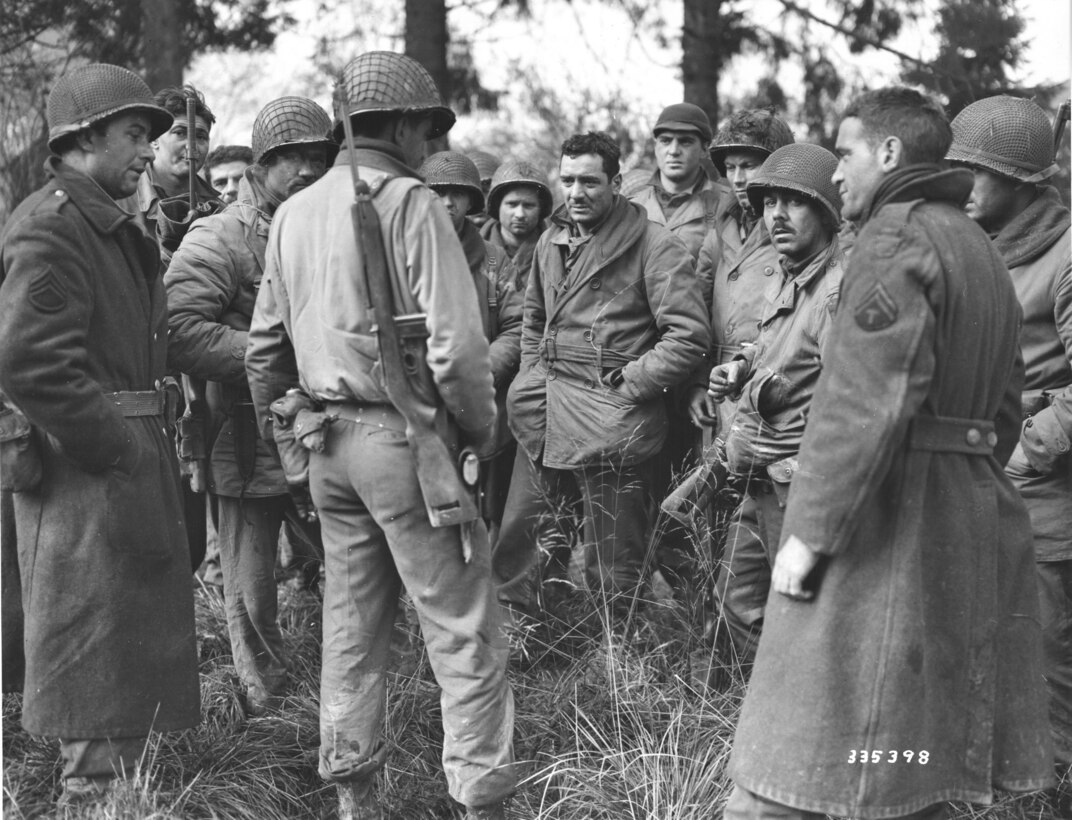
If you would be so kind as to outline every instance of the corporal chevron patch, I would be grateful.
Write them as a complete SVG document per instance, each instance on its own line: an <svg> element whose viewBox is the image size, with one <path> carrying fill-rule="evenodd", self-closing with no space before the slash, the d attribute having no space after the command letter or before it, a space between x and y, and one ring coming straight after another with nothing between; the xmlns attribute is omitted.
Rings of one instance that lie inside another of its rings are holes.
<svg viewBox="0 0 1072 820"><path fill-rule="evenodd" d="M894 324L898 316L898 306L880 281L874 285L857 308L854 314L856 322L863 330L872 332L882 330Z"/></svg>

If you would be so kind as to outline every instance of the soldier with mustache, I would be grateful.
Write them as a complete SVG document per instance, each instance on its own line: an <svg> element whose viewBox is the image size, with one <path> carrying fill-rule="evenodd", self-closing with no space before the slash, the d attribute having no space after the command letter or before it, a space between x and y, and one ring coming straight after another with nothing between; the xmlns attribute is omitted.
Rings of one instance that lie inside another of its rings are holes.
<svg viewBox="0 0 1072 820"><path fill-rule="evenodd" d="M760 634L764 607L770 588L771 566L779 538L784 510L810 403L822 365L822 353L837 305L846 254L838 239L841 199L831 179L838 161L832 153L814 144L792 143L773 152L746 186L752 208L762 219L777 256L779 275L768 282L756 342L740 350L731 361L716 366L710 373L708 395L718 403L731 396L738 401L733 425L725 432L728 469L742 487L758 537L741 537L730 554L728 571L719 575L718 588L726 621L740 657L751 660Z"/></svg>
<svg viewBox="0 0 1072 820"><path fill-rule="evenodd" d="M331 122L326 112L310 99L284 96L265 105L254 122L252 140L254 163L244 172L236 202L220 213L195 222L176 253L165 277L169 300L170 363L185 374L208 381L207 403L223 423L210 449L208 490L219 500L219 539L229 633L237 672L246 689L246 711L255 716L277 705L285 691L287 675L282 636L278 626L274 565L280 528L285 522L293 544L305 544L309 553L322 552L318 526L307 520L311 506L303 493L294 503L275 453L259 435L244 366L248 330L264 266L269 230L275 211L287 198L319 179L339 149L330 136Z"/></svg>

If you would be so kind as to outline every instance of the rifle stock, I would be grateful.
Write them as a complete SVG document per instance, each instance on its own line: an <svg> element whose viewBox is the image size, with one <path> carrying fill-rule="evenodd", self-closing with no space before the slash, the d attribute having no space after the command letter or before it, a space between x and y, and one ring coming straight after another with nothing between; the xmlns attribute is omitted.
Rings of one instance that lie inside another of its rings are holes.
<svg viewBox="0 0 1072 820"><path fill-rule="evenodd" d="M359 178L350 118L344 107L341 116L356 198L351 207L352 223L362 269L357 275L358 286L373 319L373 331L376 335L385 387L389 399L406 420L406 435L415 459L418 478L430 523L436 527L454 526L479 519L472 488L467 487L459 472L459 460L467 457L467 453L459 452L455 426L439 403L424 355L427 327L425 314L412 314L396 317L390 275L379 220L368 184ZM429 393L423 400L414 385L415 380Z"/></svg>

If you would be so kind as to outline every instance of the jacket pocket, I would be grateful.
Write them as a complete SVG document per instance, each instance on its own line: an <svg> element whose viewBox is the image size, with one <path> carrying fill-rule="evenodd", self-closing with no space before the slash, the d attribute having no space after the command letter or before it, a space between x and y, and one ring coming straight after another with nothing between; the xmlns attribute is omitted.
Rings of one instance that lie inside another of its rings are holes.
<svg viewBox="0 0 1072 820"><path fill-rule="evenodd" d="M27 418L17 408L7 407L0 410L0 488L14 492L27 492L35 490L40 484L43 472L41 456L35 433Z"/></svg>

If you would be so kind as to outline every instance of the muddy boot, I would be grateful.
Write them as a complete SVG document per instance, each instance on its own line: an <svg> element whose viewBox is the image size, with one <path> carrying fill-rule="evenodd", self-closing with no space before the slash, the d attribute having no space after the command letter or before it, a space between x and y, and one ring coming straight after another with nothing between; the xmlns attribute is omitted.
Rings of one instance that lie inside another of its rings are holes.
<svg viewBox="0 0 1072 820"><path fill-rule="evenodd" d="M66 816L67 811L80 811L105 800L112 786L112 777L69 777L65 779L63 791L56 801L56 805L61 811L59 816Z"/></svg>
<svg viewBox="0 0 1072 820"><path fill-rule="evenodd" d="M375 798L372 781L361 783L337 783L338 805L337 820L383 820L383 815L378 802Z"/></svg>
<svg viewBox="0 0 1072 820"><path fill-rule="evenodd" d="M482 806L471 806L467 807L467 812L465 816L465 820L506 820L505 803L501 801L496 803Z"/></svg>

